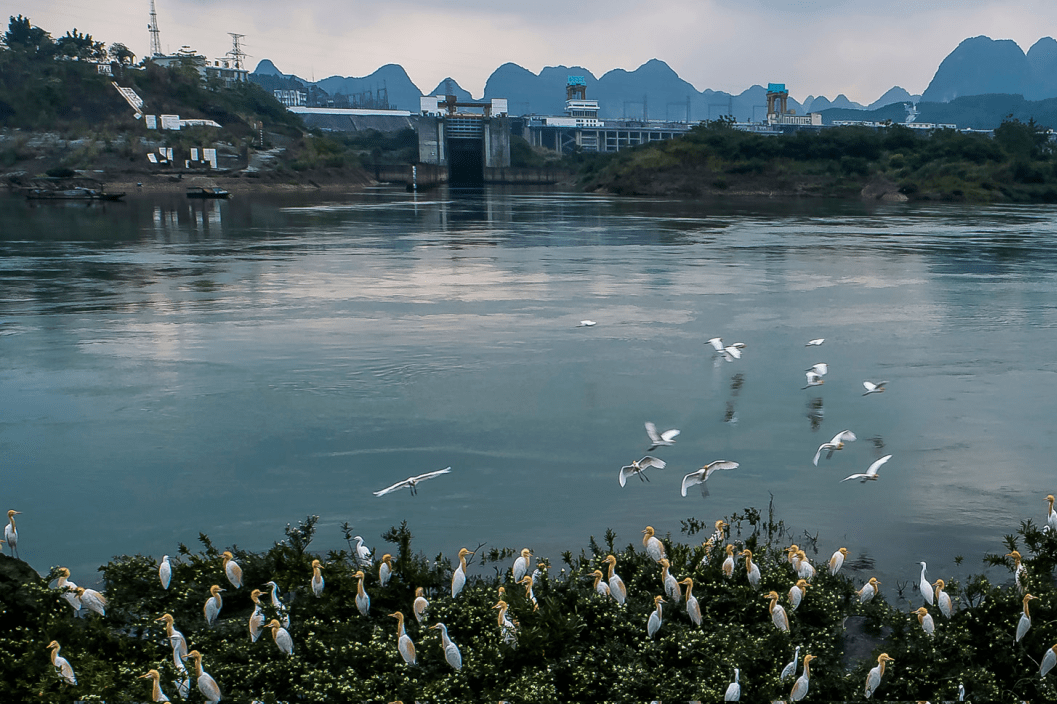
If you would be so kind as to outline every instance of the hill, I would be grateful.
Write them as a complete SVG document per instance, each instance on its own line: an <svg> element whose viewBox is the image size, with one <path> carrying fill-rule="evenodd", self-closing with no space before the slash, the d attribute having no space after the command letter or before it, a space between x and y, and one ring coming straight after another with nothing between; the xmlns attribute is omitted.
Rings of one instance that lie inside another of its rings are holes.
<svg viewBox="0 0 1057 704"><path fill-rule="evenodd" d="M949 102L919 102L917 122L929 123L955 124L960 128L969 128L983 130L995 129L1006 119L1010 117L1026 122L1032 120L1043 127L1057 127L1057 97L1038 101L1030 101L1019 95L1000 94L962 96ZM822 113L824 124L831 124L836 120L892 121L901 124L906 118L906 112L901 102L874 110L858 110L836 109L827 110Z"/></svg>

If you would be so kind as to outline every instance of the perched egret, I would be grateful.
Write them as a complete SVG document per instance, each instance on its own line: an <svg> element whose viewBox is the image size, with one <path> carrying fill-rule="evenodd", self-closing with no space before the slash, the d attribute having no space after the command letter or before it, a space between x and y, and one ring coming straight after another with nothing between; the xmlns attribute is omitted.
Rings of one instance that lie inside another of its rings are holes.
<svg viewBox="0 0 1057 704"><path fill-rule="evenodd" d="M1052 495L1047 495L1046 499L1048 503L1047 520L1047 524L1050 529L1057 531L1057 511L1054 510L1055 497Z"/></svg>
<svg viewBox="0 0 1057 704"><path fill-rule="evenodd" d="M652 638L658 631L662 624L662 605L664 601L662 594L654 597L655 610L651 614L648 620L647 629L648 637Z"/></svg>
<svg viewBox="0 0 1057 704"><path fill-rule="evenodd" d="M819 338L813 339L808 341L804 346L819 346L823 344L825 338Z"/></svg>
<svg viewBox="0 0 1057 704"><path fill-rule="evenodd" d="M834 452L843 449L846 442L851 442L857 439L854 433L849 430L843 430L837 434L828 442L821 444L814 455L813 463L816 467L823 451L827 452L826 459L831 459Z"/></svg>
<svg viewBox="0 0 1057 704"><path fill-rule="evenodd" d="M274 642L280 651L287 655L292 655L293 649L293 643L290 633L284 628L283 628L278 620L273 619L266 624L266 627L271 628Z"/></svg>
<svg viewBox="0 0 1057 704"><path fill-rule="evenodd" d="M456 670L461 670L462 666L462 659L460 651L456 644L450 638L445 624L440 622L429 628L441 630L442 643L446 661Z"/></svg>
<svg viewBox="0 0 1057 704"><path fill-rule="evenodd" d="M417 484L422 482L451 472L451 466L443 469L425 473L407 478L381 490L372 493L377 496L381 496L403 488L409 488L412 495L417 495Z"/></svg>
<svg viewBox="0 0 1057 704"><path fill-rule="evenodd" d="M17 549L18 536L14 516L22 513L14 510L8 510L8 520L9 522L4 531L4 540L8 545L11 550L13 556L19 557Z"/></svg>
<svg viewBox="0 0 1057 704"><path fill-rule="evenodd" d="M731 683L726 690L724 697L724 701L730 701L735 702L740 700L741 691L739 679L739 668L734 668L734 682Z"/></svg>
<svg viewBox="0 0 1057 704"><path fill-rule="evenodd" d="M931 606L934 605L934 598L932 586L925 577L926 571L926 563L923 561L919 563L922 566L919 584L919 589L926 603Z"/></svg>
<svg viewBox="0 0 1057 704"><path fill-rule="evenodd" d="M809 585L807 581L803 579L799 579L797 583L791 588L788 594L790 605L790 610L795 611L806 594L806 590Z"/></svg>
<svg viewBox="0 0 1057 704"><path fill-rule="evenodd" d="M1018 623L1015 636L1015 643L1020 641L1031 627L1031 620L1029 610L1029 601L1038 598L1030 594L1026 594L1023 599L1023 612Z"/></svg>
<svg viewBox="0 0 1057 704"><path fill-rule="evenodd" d="M847 548L841 546L831 557L829 563L829 571L832 577L838 574L842 567L848 552Z"/></svg>
<svg viewBox="0 0 1057 704"><path fill-rule="evenodd" d="M260 603L259 598L262 593L260 589L253 589L250 595L252 601L254 605L254 610L249 617L248 626L249 633L251 637L251 642L255 643L258 639L263 628L265 619L262 606Z"/></svg>
<svg viewBox="0 0 1057 704"><path fill-rule="evenodd" d="M865 687L865 698L869 699L872 695L879 685L885 670L886 663L896 661L886 653L882 653L877 660L878 664L870 670L867 676Z"/></svg>
<svg viewBox="0 0 1057 704"><path fill-rule="evenodd" d="M701 626L702 622L702 615L700 606L697 598L692 595L693 582L692 578L687 577L677 583L686 585L686 592L685 596L687 613L696 626Z"/></svg>
<svg viewBox="0 0 1057 704"><path fill-rule="evenodd" d="M670 561L666 558L662 558L659 562L661 566L661 574L662 582L665 594L673 603L678 604L681 599L681 590L679 586L679 582L670 573Z"/></svg>
<svg viewBox="0 0 1057 704"><path fill-rule="evenodd" d="M885 391L886 384L890 382L886 381L872 382L868 380L863 381L863 386L866 390L863 396L875 393L881 393Z"/></svg>
<svg viewBox="0 0 1057 704"><path fill-rule="evenodd" d="M958 697L957 701L965 701L965 689L963 684L959 682L958 691Z"/></svg>
<svg viewBox="0 0 1057 704"><path fill-rule="evenodd" d="M159 622L164 622L165 626L166 636L174 653L174 661L177 659L182 660L188 658L188 650L186 640L182 633L175 629L173 615L166 613L154 621Z"/></svg>
<svg viewBox="0 0 1057 704"><path fill-rule="evenodd" d="M945 583L943 579L938 579L933 585L935 588L935 600L942 614L949 619L953 613L953 607L951 597L944 591Z"/></svg>
<svg viewBox="0 0 1057 704"><path fill-rule="evenodd" d="M365 577L364 573L361 569L352 576L358 580L357 587L357 593L355 599L356 604L359 611L363 616L369 616L370 603L370 599L363 586Z"/></svg>
<svg viewBox="0 0 1057 704"><path fill-rule="evenodd" d="M527 548L523 548L520 553L519 557L515 559L512 568L512 573L514 582L520 582L523 577L527 574L530 564L531 551Z"/></svg>
<svg viewBox="0 0 1057 704"><path fill-rule="evenodd" d="M655 531L652 526L648 526L641 532L645 535L642 540L643 545L648 555L656 562L665 557L665 548L662 542L655 535Z"/></svg>
<svg viewBox="0 0 1057 704"><path fill-rule="evenodd" d="M500 609L497 620L501 635L505 643L516 646L516 625L507 615L508 606L507 602L500 600L493 608Z"/></svg>
<svg viewBox="0 0 1057 704"><path fill-rule="evenodd" d="M538 603L533 591L533 585L534 579L532 575L526 575L522 579L520 583L524 584L526 593L525 594L526 599L533 604L533 609L534 611L538 609Z"/></svg>
<svg viewBox="0 0 1057 704"><path fill-rule="evenodd" d="M158 569L159 579L162 587L167 590L170 585L172 573L172 569L168 555L164 555Z"/></svg>
<svg viewBox="0 0 1057 704"><path fill-rule="evenodd" d="M270 587L270 602L272 607L277 611L280 616L280 620L284 628L289 628L290 621L288 613L285 607L280 600L278 596L278 585L273 581L268 581L264 586Z"/></svg>
<svg viewBox="0 0 1057 704"><path fill-rule="evenodd" d="M714 544L720 544L726 537L726 529L730 526L724 520L720 519L715 522L715 531L709 539Z"/></svg>
<svg viewBox="0 0 1057 704"><path fill-rule="evenodd" d="M451 584L451 592L452 598L455 598L462 590L466 582L466 555L472 555L473 553L464 547L460 549L458 555L460 564L453 573Z"/></svg>
<svg viewBox="0 0 1057 704"><path fill-rule="evenodd" d="M680 434L680 430L676 429L670 429L658 434L656 427L653 422L645 422L645 428L652 444L646 450L650 451L660 446L669 446L674 444L675 438Z"/></svg>
<svg viewBox="0 0 1057 704"><path fill-rule="evenodd" d="M379 565L379 586L386 587L392 575L393 569L392 558L391 554L387 553L382 555L382 559Z"/></svg>
<svg viewBox="0 0 1057 704"><path fill-rule="evenodd" d="M85 589L81 587L77 587L75 592L80 601L82 608L86 608L97 613L102 616L105 616L105 609L107 605L107 598L97 591L90 589Z"/></svg>
<svg viewBox="0 0 1057 704"><path fill-rule="evenodd" d="M796 681L790 693L790 701L798 701L804 698L808 694L810 677L809 662L816 658L808 653L803 660L803 673Z"/></svg>
<svg viewBox="0 0 1057 704"><path fill-rule="evenodd" d="M769 608L773 623L779 630L789 632L789 624L788 617L783 607L777 604L779 596L776 591L772 591L767 594L765 598L771 600Z"/></svg>
<svg viewBox="0 0 1057 704"><path fill-rule="evenodd" d="M1022 558L1019 551L1014 550L1005 556L1014 558L1014 580L1018 589L1022 592L1026 589L1026 584L1027 572L1022 563Z"/></svg>
<svg viewBox="0 0 1057 704"><path fill-rule="evenodd" d="M182 660L177 658L174 650L174 666L177 672L177 679L173 680L173 684L179 697L186 700L189 696L190 690L190 676Z"/></svg>
<svg viewBox="0 0 1057 704"><path fill-rule="evenodd" d="M808 371L806 374L806 386L801 388L802 390L816 386L824 385L824 381L821 375L813 371Z"/></svg>
<svg viewBox="0 0 1057 704"><path fill-rule="evenodd" d="M1049 671L1057 664L1057 644L1056 644L1047 650L1042 659L1040 669L1040 677L1044 678Z"/></svg>
<svg viewBox="0 0 1057 704"><path fill-rule="evenodd" d="M745 568L748 580L750 584L754 589L758 589L760 584L761 576L759 568L752 560L752 552L748 549L744 549L739 555L739 557L745 556Z"/></svg>
<svg viewBox="0 0 1057 704"><path fill-rule="evenodd" d="M857 592L861 603L865 603L873 599L876 595L878 591L878 587L881 583L875 578L871 577L867 583L859 590Z"/></svg>
<svg viewBox="0 0 1057 704"><path fill-rule="evenodd" d="M681 485L681 496L686 497L688 488L700 484L704 484L715 471L736 469L740 466L737 462L722 460L716 460L706 465L700 469L685 475Z"/></svg>
<svg viewBox="0 0 1057 704"><path fill-rule="evenodd" d="M627 478L633 475L639 476L640 481L649 481L648 477L642 472L651 467L662 469L666 466L666 462L660 459L647 455L640 459L622 467L618 475L618 480L621 487L625 486Z"/></svg>
<svg viewBox="0 0 1057 704"><path fill-rule="evenodd" d="M415 648L413 642L406 633L404 626L404 618L402 613L398 611L389 615L396 618L398 623L397 630L397 643L399 652L406 664L415 665L417 661Z"/></svg>
<svg viewBox="0 0 1057 704"><path fill-rule="evenodd" d="M310 583L313 594L317 597L321 596L323 591L325 582L321 572L322 570L322 565L318 559L314 559L311 564L312 570L312 575Z"/></svg>
<svg viewBox="0 0 1057 704"><path fill-rule="evenodd" d="M816 570L813 566L803 550L799 549L797 555L798 559L796 565L798 576L802 579L810 581L814 578Z"/></svg>
<svg viewBox="0 0 1057 704"><path fill-rule="evenodd" d="M605 597L610 596L610 589L607 583L602 581L604 575L602 571L596 569L591 574L594 578L593 588L595 592Z"/></svg>
<svg viewBox="0 0 1057 704"><path fill-rule="evenodd" d="M58 577L56 582L56 586L60 591L63 597L70 605L74 609L75 615L78 615L82 607L80 600L76 592L77 585L68 579L70 574L68 568L62 567L58 569Z"/></svg>
<svg viewBox="0 0 1057 704"><path fill-rule="evenodd" d="M793 567L794 571L798 571L799 565L799 559L798 554L800 550L798 545L793 544L784 550L787 554L787 559L789 563Z"/></svg>
<svg viewBox="0 0 1057 704"><path fill-rule="evenodd" d="M51 652L50 656L51 662L60 676L67 684L76 685L77 683L76 677L72 667L67 659L63 658L59 654L61 646L56 641L52 640L47 647Z"/></svg>
<svg viewBox="0 0 1057 704"><path fill-rule="evenodd" d="M138 677L142 679L147 678L152 679L152 702L170 702L169 698L163 693L160 687L160 673L155 669L151 669L146 673Z"/></svg>
<svg viewBox="0 0 1057 704"><path fill-rule="evenodd" d="M934 620L928 611L927 607L923 606L917 609L914 613L916 613L920 624L923 630L927 635L932 636L935 630Z"/></svg>
<svg viewBox="0 0 1057 704"><path fill-rule="evenodd" d="M212 626L216 621L223 604L223 600L219 593L225 591L217 585L210 586L210 598L204 603L203 612L208 625Z"/></svg>
<svg viewBox="0 0 1057 704"><path fill-rule="evenodd" d="M871 464L865 473L858 473L850 475L841 481L846 481L854 479L859 479L862 484L869 480L878 480L878 470L893 456L889 454L877 460Z"/></svg>
<svg viewBox="0 0 1057 704"><path fill-rule="evenodd" d="M357 561L361 567L367 567L371 566L371 550L364 545L363 537L359 536L354 536L353 540L357 541L354 550L355 556Z"/></svg>
<svg viewBox="0 0 1057 704"><path fill-rule="evenodd" d="M721 567L724 577L731 578L733 574L735 562L733 552L735 547L731 544L727 544L725 548L726 553L726 557Z"/></svg>
<svg viewBox="0 0 1057 704"><path fill-rule="evenodd" d="M800 646L796 646L793 660L784 667L780 675L780 681L784 682L795 675L797 666L799 661L799 656Z"/></svg>
<svg viewBox="0 0 1057 704"><path fill-rule="evenodd" d="M206 672L202 669L202 656L200 652L196 650L192 650L187 656L195 661L195 671L197 682L197 688L206 700L212 704L220 701L221 697L221 691L215 680Z"/></svg>
<svg viewBox="0 0 1057 704"><path fill-rule="evenodd" d="M821 376L825 376L828 372L828 364L824 363L817 363L805 371L812 371Z"/></svg>
<svg viewBox="0 0 1057 704"><path fill-rule="evenodd" d="M235 562L233 554L229 551L222 552L223 567L228 580L234 588L241 588L243 583L242 572L241 567Z"/></svg>
<svg viewBox="0 0 1057 704"><path fill-rule="evenodd" d="M608 581L610 589L610 593L617 602L622 605L624 604L627 596L627 591L623 581L615 572L616 558L611 554L604 559L609 565L609 572Z"/></svg>
<svg viewBox="0 0 1057 704"><path fill-rule="evenodd" d="M700 563L701 568L709 564L715 541L710 536L702 545L704 555Z"/></svg>
<svg viewBox="0 0 1057 704"><path fill-rule="evenodd" d="M412 610L418 622L421 624L425 616L425 612L429 605L428 601L424 595L424 588L418 587L416 590Z"/></svg>

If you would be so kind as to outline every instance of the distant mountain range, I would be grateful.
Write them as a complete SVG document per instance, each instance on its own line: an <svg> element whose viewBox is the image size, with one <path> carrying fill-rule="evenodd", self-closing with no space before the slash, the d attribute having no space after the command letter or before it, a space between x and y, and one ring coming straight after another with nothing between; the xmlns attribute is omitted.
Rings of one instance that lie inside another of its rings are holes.
<svg viewBox="0 0 1057 704"><path fill-rule="evenodd" d="M692 120L712 119L731 113L739 120L762 120L766 107L766 88L757 84L737 94L710 90L698 91L661 60L652 59L633 71L615 69L597 77L584 67L549 66L536 74L512 62L499 66L486 81L483 99L506 98L512 115L538 114L551 115L564 113L565 89L568 76L583 76L588 98L598 100L601 118ZM1024 96L1018 105L1057 97L1057 41L1047 36L1039 40L1025 54L1015 42L980 36L964 40L943 60L925 92L918 97L896 85L870 105L855 103L842 94L831 100L825 97L808 95L801 103L790 98L787 106L798 113L827 111L827 120L844 111L876 111L892 105L892 115L906 116L900 104L907 102L944 103L966 96L1005 94ZM269 59L262 60L249 78L269 89L292 88L323 91L327 96L378 96L383 90L393 107L417 112L421 95L454 94L462 101L473 98L450 77L425 94L413 83L401 65L387 64L366 77L329 77L313 83L281 72Z"/></svg>

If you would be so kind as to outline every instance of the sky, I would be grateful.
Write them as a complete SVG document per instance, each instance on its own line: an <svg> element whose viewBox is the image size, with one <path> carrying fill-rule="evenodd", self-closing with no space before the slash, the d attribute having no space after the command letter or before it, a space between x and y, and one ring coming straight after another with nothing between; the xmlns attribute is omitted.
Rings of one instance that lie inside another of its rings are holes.
<svg viewBox="0 0 1057 704"><path fill-rule="evenodd" d="M1044 0L670 0L660 6L628 0L537 0L531 3L488 0L388 0L381 2L344 0L155 0L163 52L174 52L184 45L215 59L231 49L231 33L240 33L251 71L261 59L271 59L280 71L313 81L335 75L362 77L389 63L401 64L421 91L430 92L447 76L480 98L489 75L502 63L513 62L537 73L546 66L584 66L597 77L614 68L633 70L652 58L661 59L695 87L737 93L755 84L785 83L793 99L824 95L832 99L842 93L856 102L871 103L896 84L916 95L924 91L940 63L963 39L980 35L1016 41L1026 52L1039 38L1057 33L1057 1ZM1 0L4 16L22 14L57 38L74 28L108 44L121 41L140 57L149 52L149 0Z"/></svg>

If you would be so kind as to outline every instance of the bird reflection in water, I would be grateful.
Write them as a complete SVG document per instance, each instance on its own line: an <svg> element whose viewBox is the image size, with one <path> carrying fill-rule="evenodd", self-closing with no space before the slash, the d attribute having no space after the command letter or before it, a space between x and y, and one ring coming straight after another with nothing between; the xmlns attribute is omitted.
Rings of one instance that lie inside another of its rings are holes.
<svg viewBox="0 0 1057 704"><path fill-rule="evenodd" d="M806 405L807 409L806 416L809 419L812 431L815 432L820 429L824 416L823 400L820 396L810 400Z"/></svg>
<svg viewBox="0 0 1057 704"><path fill-rule="evenodd" d="M872 443L876 450L881 451L885 450L885 441L880 435L869 438L869 441Z"/></svg>

